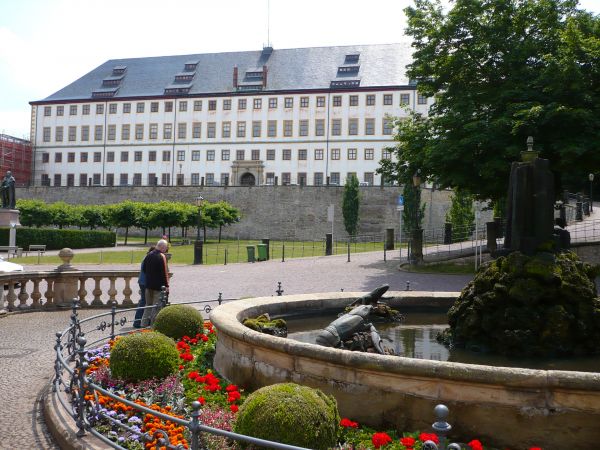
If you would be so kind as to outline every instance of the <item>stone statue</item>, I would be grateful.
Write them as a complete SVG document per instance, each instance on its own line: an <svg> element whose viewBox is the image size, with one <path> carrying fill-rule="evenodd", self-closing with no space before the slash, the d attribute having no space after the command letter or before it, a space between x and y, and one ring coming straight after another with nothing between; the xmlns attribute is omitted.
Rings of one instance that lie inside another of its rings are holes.
<svg viewBox="0 0 600 450"><path fill-rule="evenodd" d="M0 189L2 193L2 208L12 209L16 209L15 186L15 179L12 175L11 171L7 171L5 176L2 181L0 185Z"/></svg>

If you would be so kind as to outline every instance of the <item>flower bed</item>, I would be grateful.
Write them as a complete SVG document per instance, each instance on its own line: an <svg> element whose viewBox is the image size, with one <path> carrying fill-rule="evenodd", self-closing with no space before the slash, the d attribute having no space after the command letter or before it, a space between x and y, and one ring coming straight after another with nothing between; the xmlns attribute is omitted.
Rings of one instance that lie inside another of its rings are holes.
<svg viewBox="0 0 600 450"><path fill-rule="evenodd" d="M228 431L232 430L238 409L245 399L244 390L220 378L211 366L217 337L213 325L207 322L194 337L185 336L176 343L180 359L179 372L160 380L153 379L135 383L129 383L112 378L109 366L110 352L116 341L111 341L103 346L87 352L88 367L87 372L90 381L120 397L163 414L182 419L191 417L191 402L198 401L202 406L199 420L204 425ZM177 423L139 410L122 402L96 392L87 391L85 396L89 409L89 418L93 427L109 439L124 448L132 450L161 449L159 439L166 436L171 444L189 448L189 429ZM393 430L377 431L345 418L340 423L339 449L421 450L426 441L438 442L437 435L430 433L406 433L400 434ZM241 448L225 437L202 433L203 445L209 449L222 449ZM474 439L461 447L465 450L493 450L488 447L484 447L480 441ZM129 428L118 427L113 420L118 420ZM528 450L541 450L536 447Z"/></svg>

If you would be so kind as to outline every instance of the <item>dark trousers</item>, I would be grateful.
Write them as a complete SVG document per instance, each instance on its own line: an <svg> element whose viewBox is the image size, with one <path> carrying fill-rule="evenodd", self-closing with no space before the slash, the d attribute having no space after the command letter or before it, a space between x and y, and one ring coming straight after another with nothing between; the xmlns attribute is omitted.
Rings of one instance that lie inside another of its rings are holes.
<svg viewBox="0 0 600 450"><path fill-rule="evenodd" d="M144 312L144 308L146 304L145 293L146 288L143 284L138 284L140 288L140 293L141 297L139 302L138 303L133 324L134 327L139 328L141 327L141 320L143 316Z"/></svg>

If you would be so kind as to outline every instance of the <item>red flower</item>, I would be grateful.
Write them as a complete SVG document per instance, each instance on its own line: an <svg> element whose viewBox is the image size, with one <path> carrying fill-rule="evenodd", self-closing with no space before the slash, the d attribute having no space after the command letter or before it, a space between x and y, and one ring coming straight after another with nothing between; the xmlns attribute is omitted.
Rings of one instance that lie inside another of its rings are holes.
<svg viewBox="0 0 600 450"><path fill-rule="evenodd" d="M198 377L199 375L199 373L197 371L193 371L189 373L188 376L189 379L194 379Z"/></svg>
<svg viewBox="0 0 600 450"><path fill-rule="evenodd" d="M429 440L435 443L435 444L439 444L439 439L437 435L433 433L421 433L419 436L419 440L422 442L428 441Z"/></svg>
<svg viewBox="0 0 600 450"><path fill-rule="evenodd" d="M183 365L179 365L179 369L180 371L184 369L184 366Z"/></svg>
<svg viewBox="0 0 600 450"><path fill-rule="evenodd" d="M201 396L198 399L198 401L202 404L200 405L204 405L206 402L205 398Z"/></svg>
<svg viewBox="0 0 600 450"><path fill-rule="evenodd" d="M404 437L400 439L400 443L408 449L412 449L416 441L414 438L410 437Z"/></svg>
<svg viewBox="0 0 600 450"><path fill-rule="evenodd" d="M234 413L238 412L239 408L237 405L232 404L230 407L230 410Z"/></svg>
<svg viewBox="0 0 600 450"><path fill-rule="evenodd" d="M228 392L238 391L238 387L235 385L230 384L230 385L227 386L225 390Z"/></svg>
<svg viewBox="0 0 600 450"><path fill-rule="evenodd" d="M391 438L387 433L383 432L374 433L372 437L372 442L374 446L376 449L381 447L393 441L392 440Z"/></svg>
<svg viewBox="0 0 600 450"><path fill-rule="evenodd" d="M476 440L473 440L466 444L473 450L483 450L483 446L480 441L475 439Z"/></svg>
<svg viewBox="0 0 600 450"><path fill-rule="evenodd" d="M200 335L200 339L204 342L207 342L208 341L208 337L204 334Z"/></svg>
<svg viewBox="0 0 600 450"><path fill-rule="evenodd" d="M533 447L528 450L542 450L542 448L538 447Z"/></svg>
<svg viewBox="0 0 600 450"><path fill-rule="evenodd" d="M228 397L227 401L230 403L232 403L241 398L241 396L239 392L235 391L234 392L230 392L228 395Z"/></svg>
<svg viewBox="0 0 600 450"><path fill-rule="evenodd" d="M342 418L344 419L341 419L340 424L342 427L351 428L358 428L359 426L359 424L358 423L346 418Z"/></svg>

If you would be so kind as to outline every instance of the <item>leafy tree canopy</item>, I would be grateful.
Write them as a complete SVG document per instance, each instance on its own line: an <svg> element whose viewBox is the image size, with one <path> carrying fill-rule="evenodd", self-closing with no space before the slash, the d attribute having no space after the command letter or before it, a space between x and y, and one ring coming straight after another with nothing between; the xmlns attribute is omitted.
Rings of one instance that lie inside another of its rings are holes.
<svg viewBox="0 0 600 450"><path fill-rule="evenodd" d="M347 178L344 188L342 210L344 222L344 226L347 232L351 236L356 235L358 229L360 200L359 195L359 183L357 177L353 175Z"/></svg>
<svg viewBox="0 0 600 450"><path fill-rule="evenodd" d="M459 188L484 199L501 199L506 192L511 162L520 159L519 152L526 149L526 137L532 134L541 157L549 159L559 186L579 188L593 167L600 167L600 18L577 8L577 0L454 0L452 9L444 11L439 0L415 0L415 5L405 10L408 18L407 32L413 39L413 63L408 66L408 77L417 82L419 92L436 98L427 118L413 113L398 123L399 130L395 152L399 162L384 161L379 171L389 179L399 179L419 167L423 176L443 187Z"/></svg>

